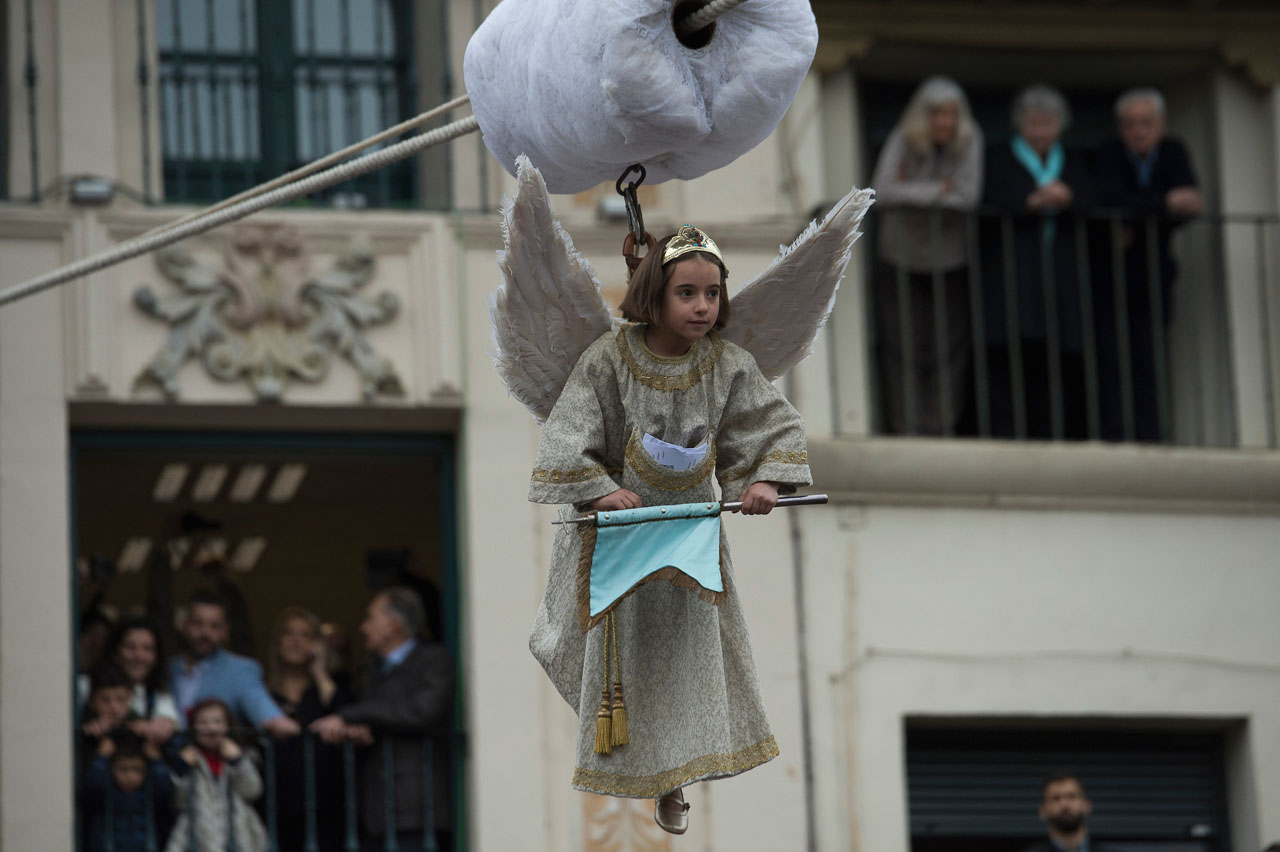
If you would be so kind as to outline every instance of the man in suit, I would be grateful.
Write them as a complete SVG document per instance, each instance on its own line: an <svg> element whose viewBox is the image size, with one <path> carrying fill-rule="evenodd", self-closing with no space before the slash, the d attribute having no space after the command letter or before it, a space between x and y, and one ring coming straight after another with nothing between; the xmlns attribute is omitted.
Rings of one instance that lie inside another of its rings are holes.
<svg viewBox="0 0 1280 852"><path fill-rule="evenodd" d="M1108 852L1106 846L1092 843L1088 832L1087 819L1092 811L1092 802L1086 797L1081 781L1070 773L1059 773L1049 776L1043 783L1039 817L1047 825L1048 837L1028 847L1024 852Z"/></svg>
<svg viewBox="0 0 1280 852"><path fill-rule="evenodd" d="M207 697L223 700L242 719L276 737L289 737L301 733L298 724L284 714L271 698L264 684L261 667L256 661L232 653L222 648L230 634L225 603L211 591L196 591L189 600L187 616L181 628L187 651L170 661L170 679L173 695L184 723L188 709Z"/></svg>
<svg viewBox="0 0 1280 852"><path fill-rule="evenodd" d="M1158 355L1167 358L1167 332L1177 268L1170 250L1170 239L1175 229L1203 211L1204 203L1187 149L1180 140L1166 134L1164 98L1156 89L1142 88L1124 92L1115 104L1118 136L1097 151L1097 185L1099 205L1128 212L1120 232L1120 245L1111 246L1112 233L1108 230L1099 248L1101 286L1094 300L1098 322L1099 369L1103 439L1121 440L1126 437L1121 359L1122 347L1115 312L1116 289L1121 282L1112 278L1112 250L1122 252L1131 380L1132 436L1139 441L1160 442L1168 437L1167 422L1162 429L1160 414Z"/></svg>
<svg viewBox="0 0 1280 852"><path fill-rule="evenodd" d="M399 849L422 849L424 833L434 830L440 850L452 849L449 785L448 735L454 700L454 665L448 651L439 643L419 640L426 622L422 602L416 593L406 587L391 587L377 594L369 604L361 630L366 646L374 656L358 701L314 722L310 729L328 743L349 739L368 746L361 763L361 817L366 850L384 850L387 830L395 830ZM423 783L429 772L432 790L429 797Z"/></svg>

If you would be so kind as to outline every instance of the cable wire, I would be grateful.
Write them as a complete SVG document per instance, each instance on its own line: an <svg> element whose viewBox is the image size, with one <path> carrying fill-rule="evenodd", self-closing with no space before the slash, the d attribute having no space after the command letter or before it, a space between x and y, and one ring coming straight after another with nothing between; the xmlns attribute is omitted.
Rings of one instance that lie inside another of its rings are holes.
<svg viewBox="0 0 1280 852"><path fill-rule="evenodd" d="M112 248L0 291L0 306L184 239L196 235L270 207L290 201L385 166L477 130L479 125L473 115L302 179L215 210L203 212L180 223L127 240Z"/></svg>
<svg viewBox="0 0 1280 852"><path fill-rule="evenodd" d="M419 115L397 124L361 141L309 163L295 170L237 194L210 207L157 227L140 236L160 233L200 217L220 210L239 202L300 179L337 163L358 152L422 124L469 102L469 96L464 94Z"/></svg>

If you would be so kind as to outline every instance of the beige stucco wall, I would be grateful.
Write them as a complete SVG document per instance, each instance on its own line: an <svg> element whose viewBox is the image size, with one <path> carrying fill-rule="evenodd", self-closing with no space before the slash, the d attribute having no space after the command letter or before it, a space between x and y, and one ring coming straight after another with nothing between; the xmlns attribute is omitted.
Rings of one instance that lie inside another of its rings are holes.
<svg viewBox="0 0 1280 852"><path fill-rule="evenodd" d="M817 488L839 495L839 505L797 513L819 849L889 852L907 849L902 722L909 715L1082 716L1235 720L1245 731L1230 759L1233 836L1243 850L1280 835L1280 815L1263 805L1280 799L1280 691L1274 666L1280 643L1270 605L1280 591L1270 565L1280 537L1271 467L1232 490L1234 467L1173 483L1175 499L1212 484L1214 492L1192 506L1132 485L1174 468L1215 466L1215 458L1127 448L1066 454L1054 467L1105 484L1068 500L1035 485L1038 457L1022 448L983 446L986 476L980 494L917 484L933 457L928 443L860 446L890 468L868 488L866 467L817 467ZM615 812L569 789L575 720L527 653L527 632L544 583L553 512L523 499L539 429L503 389L490 365L486 297L496 284L497 217L289 210L266 213L255 221L297 227L318 270L361 233L375 242L379 265L368 292L393 291L403 304L398 319L368 331L371 344L394 360L407 395L361 403L355 372L339 360L323 384L290 386L284 407L307 406L323 429L325 409L460 409L461 535L473 849L551 851L598 849L601 826L648 819L644 802ZM0 849L67 849L72 828L67 402L157 402L155 391L134 389L134 376L165 338L165 326L140 314L129 300L139 283L170 290L150 258L140 258L62 289L0 310ZM764 267L777 245L790 239L812 205L837 196L861 176L856 77L847 71L807 81L780 131L740 162L698 181L657 186L645 198L647 223L655 233L691 219L715 234L731 261L731 292ZM800 849L805 803L793 518L728 519L765 700L783 752L777 761L734 780L692 789L693 827L681 846L708 851ZM138 117L129 74L131 4L116 0L85 18L115 41L74 32L41 78L52 108L40 111L43 179L76 170L107 171L137 186ZM855 261L828 332L786 385L818 440L869 433L861 264ZM117 206L103 210L0 208L0 286L131 237L183 211ZM1264 96L1225 74L1212 85L1222 153L1214 164L1225 202L1249 211L1274 202L1248 164L1275 157L1280 92ZM620 225L597 220L604 189L552 201L610 289L621 288ZM469 212L493 204L511 181L471 137L454 145L455 195ZM1242 438L1256 445L1264 425L1257 335L1243 334L1235 348ZM247 384L216 382L193 362L181 372L182 402L238 406L259 413ZM19 193L28 186L20 50L10 50L10 185ZM1237 317L1257 328L1249 253L1229 251ZM39 51L55 58L57 20L72 21L80 3L36 4ZM476 4L451 2L453 61L458 68ZM229 235L226 229L190 242L200 259L216 267ZM640 832L629 849L672 849L670 838ZM10 42L22 31L19 3L8 4ZM117 128L103 145L89 126L93 117ZM1124 466L1129 485L1103 475Z"/></svg>
<svg viewBox="0 0 1280 852"><path fill-rule="evenodd" d="M61 293L49 293L0 311L0 850L72 849L73 826L71 676L72 611L70 597L67 439L62 364ZM24 234L0 234L0 286L10 285L66 259L59 228L32 228Z"/></svg>

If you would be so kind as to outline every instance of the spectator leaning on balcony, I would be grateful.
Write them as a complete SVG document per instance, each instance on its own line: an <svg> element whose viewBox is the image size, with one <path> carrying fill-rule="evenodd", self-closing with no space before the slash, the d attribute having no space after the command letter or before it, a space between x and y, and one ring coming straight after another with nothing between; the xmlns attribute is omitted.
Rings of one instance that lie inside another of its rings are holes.
<svg viewBox="0 0 1280 852"><path fill-rule="evenodd" d="M119 731L112 737L102 737L94 758L87 771L82 790L84 820L87 839L85 847L90 852L139 850L162 847L166 838L167 817L174 789L168 768L161 759L157 747L128 731Z"/></svg>
<svg viewBox="0 0 1280 852"><path fill-rule="evenodd" d="M1104 144L1097 153L1097 182L1099 205L1138 214L1125 219L1120 234L1128 319L1128 331L1134 413L1134 435L1139 441L1160 442L1166 437L1160 423L1155 328L1168 329L1177 267L1170 251L1170 237L1176 228L1203 211L1203 201L1187 149L1178 139L1165 135L1165 108L1163 96L1156 89L1140 88L1122 93L1115 106L1119 137ZM1114 316L1115 290L1103 290L1096 304L1108 310L1099 320L1099 376L1102 395L1102 437L1117 441L1125 437L1120 359L1120 337ZM1153 317L1152 289L1155 284L1160 300L1160 313ZM1107 277L1111 274L1110 250L1100 268ZM1151 269L1152 248L1148 240L1155 233L1154 257L1159 268ZM1109 231L1102 245L1111 248Z"/></svg>
<svg viewBox="0 0 1280 852"><path fill-rule="evenodd" d="M1092 842L1088 832L1087 818L1092 811L1092 802L1086 797L1081 780L1069 773L1058 773L1047 777L1042 786L1042 799L1038 813L1048 830L1048 837L1026 848L1023 852L1114 852L1108 845Z"/></svg>
<svg viewBox="0 0 1280 852"><path fill-rule="evenodd" d="M940 435L953 429L968 393L971 340L965 212L975 209L982 184L982 135L972 118L965 93L952 79L933 76L918 87L880 153L873 181L881 214L874 298L881 385L885 402L885 425L888 432ZM936 274L940 278L943 322L941 348L935 323L934 286ZM903 335L904 310L910 326L910 339ZM913 417L908 417L908 393L913 403ZM945 380L948 391L944 402L941 391Z"/></svg>
<svg viewBox="0 0 1280 852"><path fill-rule="evenodd" d="M318 617L306 608L291 606L283 610L277 620L267 660L267 683L273 699L296 722L303 728L350 702L351 698L347 689L333 678L328 667L328 645ZM302 737L276 744L276 765L277 847L280 852L303 852L307 841L306 745ZM343 769L341 748L328 744L315 744L313 755L314 790L318 852L342 849L344 839Z"/></svg>
<svg viewBox="0 0 1280 852"><path fill-rule="evenodd" d="M228 636L227 612L222 600L211 592L197 591L190 597L182 631L187 648L185 653L170 662L171 690L183 715L203 699L216 697L231 707L232 711L275 737L295 736L301 731L299 725L283 713L270 696L263 681L261 667L256 661L230 653L222 647Z"/></svg>
<svg viewBox="0 0 1280 852"><path fill-rule="evenodd" d="M1049 86L1035 85L1023 89L1014 99L1012 109L1013 138L987 149L983 203L1007 215L983 222L982 260L986 339L988 343L992 433L998 437L1015 437L1017 399L1024 399L1027 435L1034 438L1054 438L1053 415L1056 408L1063 421L1062 438L1085 438L1087 429L1083 349L1084 329L1078 277L1076 235L1078 217L1094 206L1094 185L1082 157L1062 146L1061 135L1071 120L1065 97ZM1017 387L1015 365L1021 364L1021 380ZM1006 263L1012 270L1012 281L1006 281Z"/></svg>
<svg viewBox="0 0 1280 852"><path fill-rule="evenodd" d="M451 849L448 774L447 734L453 705L454 671L452 659L442 644L418 639L426 623L422 602L416 593L404 587L391 587L377 594L370 603L361 630L367 648L374 656L359 700L313 723L310 729L328 743L348 739L371 745L361 763L361 814L366 850L384 850L387 831L394 830L400 849L422 849L424 832L424 737L432 743L432 816L440 849ZM389 752L391 759L390 773L394 795L394 825L387 826L387 768L382 761Z"/></svg>
<svg viewBox="0 0 1280 852"><path fill-rule="evenodd" d="M159 632L153 622L144 616L130 616L121 620L116 626L107 645L106 657L126 675L130 685L129 709L137 719L129 724L129 728L155 746L161 746L168 742L178 727L179 719L174 700L167 690L164 668L161 662ZM82 675L77 679L77 690L82 704L87 701L90 685L89 677Z"/></svg>

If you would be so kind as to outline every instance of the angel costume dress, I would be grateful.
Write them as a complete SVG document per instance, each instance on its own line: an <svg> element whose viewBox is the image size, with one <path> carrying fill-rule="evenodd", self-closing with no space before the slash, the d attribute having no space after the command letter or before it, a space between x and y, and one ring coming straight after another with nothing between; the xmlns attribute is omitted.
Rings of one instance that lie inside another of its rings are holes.
<svg viewBox="0 0 1280 852"><path fill-rule="evenodd" d="M774 758L779 752L765 714L724 533L720 534L722 593L708 591L674 568L663 569L637 585L615 608L618 667L626 682L631 743L606 754L594 753L595 709L605 680L606 630L584 628L580 606L580 563L591 564L582 540L594 531L577 524L561 526L555 540L548 586L533 628L529 647L563 697L579 712L575 789L614 796L656 798L693 782L736 775ZM624 325L603 334L579 358L546 423L529 492L531 502L568 504L561 514L571 516L586 503L624 487L637 493L646 506L716 500L711 474L715 473L725 500L735 500L755 481L778 481L782 494L811 483L801 417L761 372L752 354L714 332L695 342L683 357L658 357L644 344L644 325ZM660 465L642 445L645 434L680 447L707 445L706 455L689 470L677 471Z"/></svg>

